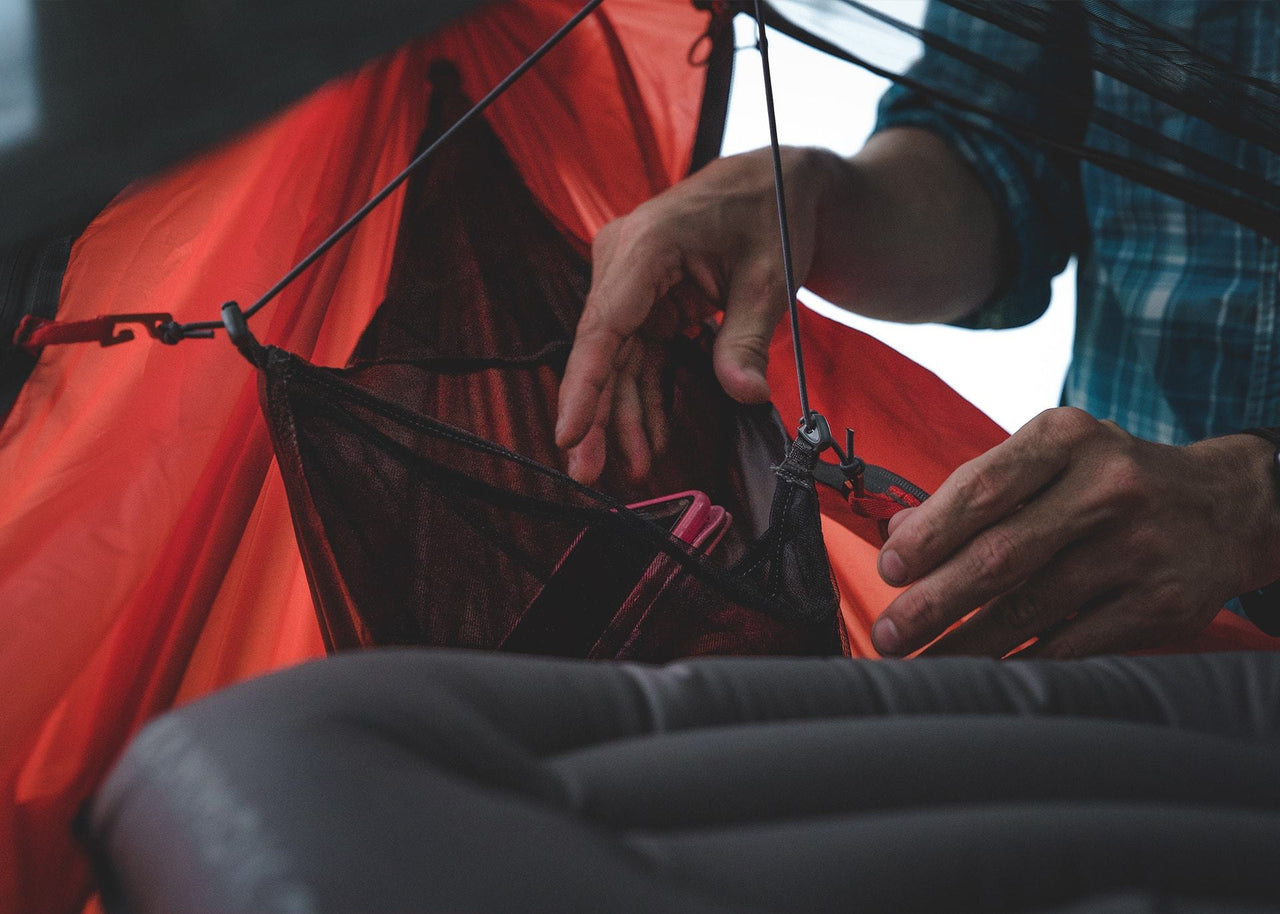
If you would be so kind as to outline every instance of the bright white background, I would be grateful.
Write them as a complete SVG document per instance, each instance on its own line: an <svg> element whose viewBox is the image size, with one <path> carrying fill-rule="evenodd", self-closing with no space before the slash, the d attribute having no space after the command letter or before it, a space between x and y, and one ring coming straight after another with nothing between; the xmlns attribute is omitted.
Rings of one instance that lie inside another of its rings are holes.
<svg viewBox="0 0 1280 914"><path fill-rule="evenodd" d="M898 325L852 315L823 301L805 290L800 298L812 307L873 335L932 370L1011 432L1040 411L1057 404L1069 356L1074 318L1074 268L1070 268L1055 280L1053 303L1043 318L1026 327L1002 331L972 331L938 325ZM780 139L783 144L824 146L845 154L857 152L873 127L876 101L887 85L887 81L770 31L770 58ZM769 144L759 55L754 49L754 23L739 15L734 79L723 150L726 155ZM859 38L881 50L874 61L898 71L920 52L914 40L859 24ZM896 18L918 25L923 15L924 0L882 0L877 5ZM782 4L787 13L804 14L805 6Z"/></svg>

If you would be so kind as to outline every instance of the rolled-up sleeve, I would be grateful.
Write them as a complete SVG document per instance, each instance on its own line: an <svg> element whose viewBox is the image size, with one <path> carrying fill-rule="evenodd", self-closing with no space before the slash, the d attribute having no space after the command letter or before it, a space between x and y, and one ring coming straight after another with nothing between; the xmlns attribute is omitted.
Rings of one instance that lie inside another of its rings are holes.
<svg viewBox="0 0 1280 914"><path fill-rule="evenodd" d="M880 101L876 130L907 126L925 128L940 136L970 165L993 198L1007 237L1012 270L994 297L958 324L972 328L995 329L1029 324L1043 313L1050 299L1050 280L1066 266L1080 235L1083 217L1078 164L1071 158L1015 136L982 115L958 109L911 88L895 84ZM1062 142L1081 143L1088 117L1043 98L1042 88L1087 97L1091 75L1082 46L1086 33L1075 3L1042 2L1043 14L1053 20L1050 33L1063 39L1054 47L1040 45L938 2L930 2L924 28L1018 73L1026 81L1015 88L942 53L929 50L908 71L913 78L954 96L1022 121Z"/></svg>

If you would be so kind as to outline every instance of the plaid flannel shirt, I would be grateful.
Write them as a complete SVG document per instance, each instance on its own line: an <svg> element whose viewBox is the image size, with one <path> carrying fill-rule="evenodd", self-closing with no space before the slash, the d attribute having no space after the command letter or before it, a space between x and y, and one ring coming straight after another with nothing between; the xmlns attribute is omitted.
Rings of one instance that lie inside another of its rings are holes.
<svg viewBox="0 0 1280 914"><path fill-rule="evenodd" d="M1151 440L1182 444L1252 426L1280 425L1280 328L1277 324L1280 248L1232 222L1094 167L1069 160L1010 136L980 116L958 112L902 87L894 87L882 98L877 129L908 125L925 127L942 136L970 164L991 193L1016 248L1014 275L1001 292L964 323L975 328L1003 328L1031 322L1048 306L1050 281L1074 253L1078 258L1077 326L1073 357L1061 400ZM1057 48L1038 46L939 3L930 3L925 27L1018 70L1038 84L1092 89L1093 104L1154 127L1173 138L1280 183L1280 156L1231 136L1107 76L1091 72ZM1194 43L1246 72L1280 80L1280 4L1271 0L1131 0L1126 5L1147 19L1186 33ZM927 82L1050 129L1058 136L1131 156L1139 154L1130 143L1079 117L1073 118L1037 100L1035 90L1016 91L940 54L925 53L912 72ZM1075 4L1048 4L1065 42L1089 40Z"/></svg>

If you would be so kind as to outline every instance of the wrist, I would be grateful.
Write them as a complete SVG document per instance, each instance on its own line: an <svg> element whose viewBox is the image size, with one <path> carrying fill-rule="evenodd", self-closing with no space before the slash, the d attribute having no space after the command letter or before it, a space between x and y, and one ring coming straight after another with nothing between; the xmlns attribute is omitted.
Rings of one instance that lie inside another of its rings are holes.
<svg viewBox="0 0 1280 914"><path fill-rule="evenodd" d="M1246 594L1280 580L1280 475L1276 462L1277 445L1254 434L1238 433L1193 444L1192 451L1212 456L1219 469L1220 498L1218 524L1233 546L1235 595Z"/></svg>
<svg viewBox="0 0 1280 914"><path fill-rule="evenodd" d="M1280 636L1280 575L1276 575L1267 585L1241 593L1229 606L1242 614L1268 635ZM1269 466L1274 487L1280 493L1280 428L1253 428L1244 430L1239 437L1253 437L1265 443L1271 452Z"/></svg>

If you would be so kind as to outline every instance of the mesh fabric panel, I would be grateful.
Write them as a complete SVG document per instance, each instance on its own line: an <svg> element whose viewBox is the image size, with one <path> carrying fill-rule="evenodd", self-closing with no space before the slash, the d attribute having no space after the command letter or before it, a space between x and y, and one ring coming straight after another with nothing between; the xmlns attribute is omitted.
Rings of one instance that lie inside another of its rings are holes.
<svg viewBox="0 0 1280 914"><path fill-rule="evenodd" d="M778 492L774 525L760 544L750 547L748 518L756 514L746 479L761 469L742 467L736 441L761 437L744 430L772 422L771 411L736 406L715 384L705 339L681 337L671 344L666 372L671 445L640 484L607 473L598 492L568 478L553 437L558 381L589 281L585 258L540 211L495 137L481 121L459 136L410 183L385 300L345 369L321 369L278 349L255 349L264 402L326 642L331 650L377 644L419 644L498 648L558 569L570 548L590 533L594 560L569 590L582 601L581 611L600 616L600 630L590 639L590 656L670 657L696 653L836 653L835 592L826 563L812 479L787 478ZM740 519L711 554L704 555L624 504L696 489ZM448 67L440 65L426 143L466 107ZM620 579L628 582L618 606L594 606ZM815 564L822 566L818 584L795 587Z"/></svg>

